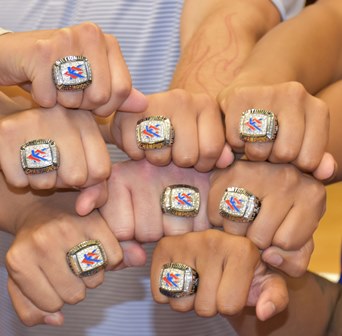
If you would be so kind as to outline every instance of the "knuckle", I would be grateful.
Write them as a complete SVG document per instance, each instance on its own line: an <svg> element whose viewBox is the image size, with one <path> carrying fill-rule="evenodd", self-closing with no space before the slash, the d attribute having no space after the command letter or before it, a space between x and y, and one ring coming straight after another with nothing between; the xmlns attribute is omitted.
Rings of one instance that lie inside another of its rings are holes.
<svg viewBox="0 0 342 336"><path fill-rule="evenodd" d="M182 167L186 168L194 166L197 162L198 161L198 157L195 155L180 155L182 156L177 155L177 157L173 158L174 163L179 167Z"/></svg>
<svg viewBox="0 0 342 336"><path fill-rule="evenodd" d="M22 260L23 250L17 245L13 245L7 252L5 260L7 269L9 273L13 276L21 273L23 269L22 264Z"/></svg>
<svg viewBox="0 0 342 336"><path fill-rule="evenodd" d="M18 316L24 325L28 327L31 327L36 325L39 324L43 317L41 313L39 314L38 314L33 311L29 309L27 309L20 311L18 314Z"/></svg>
<svg viewBox="0 0 342 336"><path fill-rule="evenodd" d="M293 81L286 83L286 90L288 95L294 100L300 101L304 98L307 93L306 89L305 88L301 83Z"/></svg>
<svg viewBox="0 0 342 336"><path fill-rule="evenodd" d="M231 316L239 313L243 309L243 305L239 304L236 302L227 303L226 301L219 300L217 304L217 309L220 314Z"/></svg>
<svg viewBox="0 0 342 336"><path fill-rule="evenodd" d="M74 305L84 300L86 295L85 287L81 286L75 290L74 288L72 292L71 290L69 294L65 299L65 303L72 305Z"/></svg>
<svg viewBox="0 0 342 336"><path fill-rule="evenodd" d="M272 159L271 161L275 163L287 163L291 162L295 160L298 154L296 149L290 146L285 146L283 147L282 147L278 150L272 152Z"/></svg>
<svg viewBox="0 0 342 336"><path fill-rule="evenodd" d="M82 34L87 34L85 35L91 39L93 38L97 38L102 35L103 35L103 33L101 29L96 23L88 21L84 22L79 25L79 28L82 32Z"/></svg>

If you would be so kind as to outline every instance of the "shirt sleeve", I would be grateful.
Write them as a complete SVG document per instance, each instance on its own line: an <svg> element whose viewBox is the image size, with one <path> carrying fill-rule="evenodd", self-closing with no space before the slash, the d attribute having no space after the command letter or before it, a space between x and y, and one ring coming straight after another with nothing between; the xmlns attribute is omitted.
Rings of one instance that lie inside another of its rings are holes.
<svg viewBox="0 0 342 336"><path fill-rule="evenodd" d="M9 33L12 31L6 30L0 27L0 35L7 34L5 33Z"/></svg>
<svg viewBox="0 0 342 336"><path fill-rule="evenodd" d="M278 9L280 13L282 20L286 20L296 15L304 8L305 4L305 0L271 0L273 3Z"/></svg>

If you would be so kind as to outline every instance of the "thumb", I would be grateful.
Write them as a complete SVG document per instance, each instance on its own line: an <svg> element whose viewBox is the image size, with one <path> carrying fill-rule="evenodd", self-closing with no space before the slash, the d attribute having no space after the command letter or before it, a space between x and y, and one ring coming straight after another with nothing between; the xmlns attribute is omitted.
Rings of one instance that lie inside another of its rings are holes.
<svg viewBox="0 0 342 336"><path fill-rule="evenodd" d="M148 104L148 102L146 96L135 88L132 88L130 95L128 97L118 109L119 111L128 112L142 112L147 108Z"/></svg>

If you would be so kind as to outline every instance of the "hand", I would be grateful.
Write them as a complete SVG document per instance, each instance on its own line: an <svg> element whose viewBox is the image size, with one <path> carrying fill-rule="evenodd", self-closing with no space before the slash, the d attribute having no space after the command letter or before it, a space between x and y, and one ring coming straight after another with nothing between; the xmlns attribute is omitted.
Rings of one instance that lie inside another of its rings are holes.
<svg viewBox="0 0 342 336"><path fill-rule="evenodd" d="M325 210L325 189L322 184L310 176L302 173L291 164L273 164L265 162L236 161L232 166L224 170L216 170L211 177L211 185L208 202L208 214L210 222L216 226L223 226L225 231L231 233L248 237L261 250L277 247L284 251L295 253L300 258L294 264L289 263L285 264L280 261L277 266L289 274L298 276L306 270L312 252L310 243L313 234ZM226 188L231 186L244 188L259 198L261 202L260 212L252 223L239 223L226 219L219 214L219 204ZM305 252L299 252L305 247Z"/></svg>
<svg viewBox="0 0 342 336"><path fill-rule="evenodd" d="M22 84L31 91L33 98L40 106L50 108L57 103L67 108L78 108L92 111L99 116L107 116L119 108L124 111L141 112L146 108L146 98L139 92L132 87L129 71L121 53L119 45L115 37L103 33L98 26L89 22L61 29L4 34L0 39L0 44L2 52L0 56L0 85L7 85ZM52 66L57 60L69 55L76 56L86 56L92 68L92 84L84 90L76 91L57 91L51 75Z"/></svg>
<svg viewBox="0 0 342 336"><path fill-rule="evenodd" d="M305 172L312 172L317 169L323 157L328 142L329 126L329 115L327 106L323 101L309 94L299 82L289 82L271 86L267 85L244 85L244 80L239 79L220 93L218 100L225 117L226 133L226 139L234 151L245 154L250 161L269 161L275 163L292 163ZM279 124L279 130L275 142L255 143L243 142L239 136L240 119L242 112L252 108L257 108L271 111L277 116Z"/></svg>
<svg viewBox="0 0 342 336"><path fill-rule="evenodd" d="M111 164L107 148L96 123L91 113L87 111L70 111L58 105L48 110L39 108L13 114L0 119L0 145L2 149L0 156L0 165L8 183L16 187L22 188L28 185L35 189L51 189L55 187L66 188L74 187L84 188L98 184L104 181L109 177ZM26 175L21 165L20 158L20 147L26 142L35 139L52 139L58 147L60 155L60 165L57 170L42 174Z"/></svg>
<svg viewBox="0 0 342 336"><path fill-rule="evenodd" d="M9 292L14 307L19 317L23 323L30 326L43 323L58 325L63 324L63 316L60 310L64 304L75 304L83 300L86 294L86 288L94 288L100 285L104 280L104 269L91 276L80 278L73 274L66 261L66 253L74 246L84 241L91 239L99 240L102 244L109 260L105 271L121 269L128 266L140 266L144 264L146 259L144 251L136 242L124 242L120 245L98 212L94 211L86 217L78 217L73 210L73 205L77 192L64 192L49 196L45 195L42 199L23 211L16 224L17 231L15 239L6 256L6 264L9 276Z"/></svg>
<svg viewBox="0 0 342 336"><path fill-rule="evenodd" d="M224 132L220 112L216 103L207 94L191 94L184 90L177 89L169 91L152 95L148 97L149 105L145 112L141 114L135 114L117 113L112 126L112 133L114 142L134 160L140 160L145 158L154 165L161 166L166 166L172 160L178 167L192 167L201 172L206 172L214 168L221 155L220 166L225 167L231 163L234 158L230 150L226 151L223 159L221 154L224 148ZM175 140L173 146L159 149L142 150L138 148L135 131L138 120L150 116L160 116L169 117L175 131Z"/></svg>
<svg viewBox="0 0 342 336"><path fill-rule="evenodd" d="M288 302L288 295L285 283L279 275L269 272L261 261L258 249L247 238L235 236L215 230L208 230L203 232L193 232L179 236L162 238L154 250L151 269L151 289L154 300L159 303L169 303L173 310L184 312L194 310L200 317L211 317L219 313L226 316L233 316L242 311L245 306L256 306L258 319L265 320L285 309ZM178 262L183 263L195 269L199 275L199 285L196 294L180 298L169 298L159 293L160 273L163 265L170 262Z"/></svg>
<svg viewBox="0 0 342 336"><path fill-rule="evenodd" d="M165 235L176 235L195 230L195 231L204 230L210 227L206 214L207 200L207 196L209 188L209 173L200 173L194 169L179 168L172 163L165 167L160 167L154 166L145 160L139 161L129 161L117 163L112 166L112 172L108 182L108 186L109 198L105 205L99 209L100 213L107 222L112 231L119 241L131 240L134 239L140 242L153 242L158 240ZM168 214L163 214L160 201L161 196L165 187L175 184L185 184L190 185L199 189L201 200L199 212L196 217L178 217Z"/></svg>

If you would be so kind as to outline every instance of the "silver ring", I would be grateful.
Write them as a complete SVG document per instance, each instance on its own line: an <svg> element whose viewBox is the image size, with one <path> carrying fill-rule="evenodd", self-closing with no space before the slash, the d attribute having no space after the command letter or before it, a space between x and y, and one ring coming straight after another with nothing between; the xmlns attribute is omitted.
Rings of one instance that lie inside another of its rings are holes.
<svg viewBox="0 0 342 336"><path fill-rule="evenodd" d="M56 61L53 65L52 70L52 74L55 85L58 90L82 90L86 88L91 84L92 80L92 73L90 65L86 57L82 56L67 56Z"/></svg>
<svg viewBox="0 0 342 336"><path fill-rule="evenodd" d="M260 109L250 109L244 112L243 111L240 121L240 137L243 141L248 142L260 142L275 141L279 127L276 115L272 112Z"/></svg>
<svg viewBox="0 0 342 336"><path fill-rule="evenodd" d="M175 134L170 119L162 116L151 116L140 120L137 122L136 131L136 136L139 149L159 149L173 144Z"/></svg>
<svg viewBox="0 0 342 336"><path fill-rule="evenodd" d="M228 187L225 191L220 203L219 210L221 215L226 218L233 221L242 222L253 222L259 212L261 207L261 203L259 199L254 195L242 188L234 187Z"/></svg>
<svg viewBox="0 0 342 336"><path fill-rule="evenodd" d="M59 154L58 149L54 141L49 139L39 139L27 142L20 147L21 162L23 170L27 174L36 174L48 172L58 169L59 165Z"/></svg>
<svg viewBox="0 0 342 336"><path fill-rule="evenodd" d="M84 277L92 275L96 273L105 268L107 264L107 257L104 249L100 241L96 240L89 240L81 243L77 245L68 251L66 256L68 264L71 269L73 273L79 277Z"/></svg>
<svg viewBox="0 0 342 336"><path fill-rule="evenodd" d="M163 213L166 213L182 217L194 217L198 214L200 206L200 196L198 188L187 185L179 184L177 185L171 185L165 188L162 194L161 199L161 206Z"/></svg>
<svg viewBox="0 0 342 336"><path fill-rule="evenodd" d="M199 282L199 276L196 270L184 264L180 263L170 263L163 265L160 276L160 284L159 289L162 294L168 297L174 298L178 298L191 295L196 293Z"/></svg>

